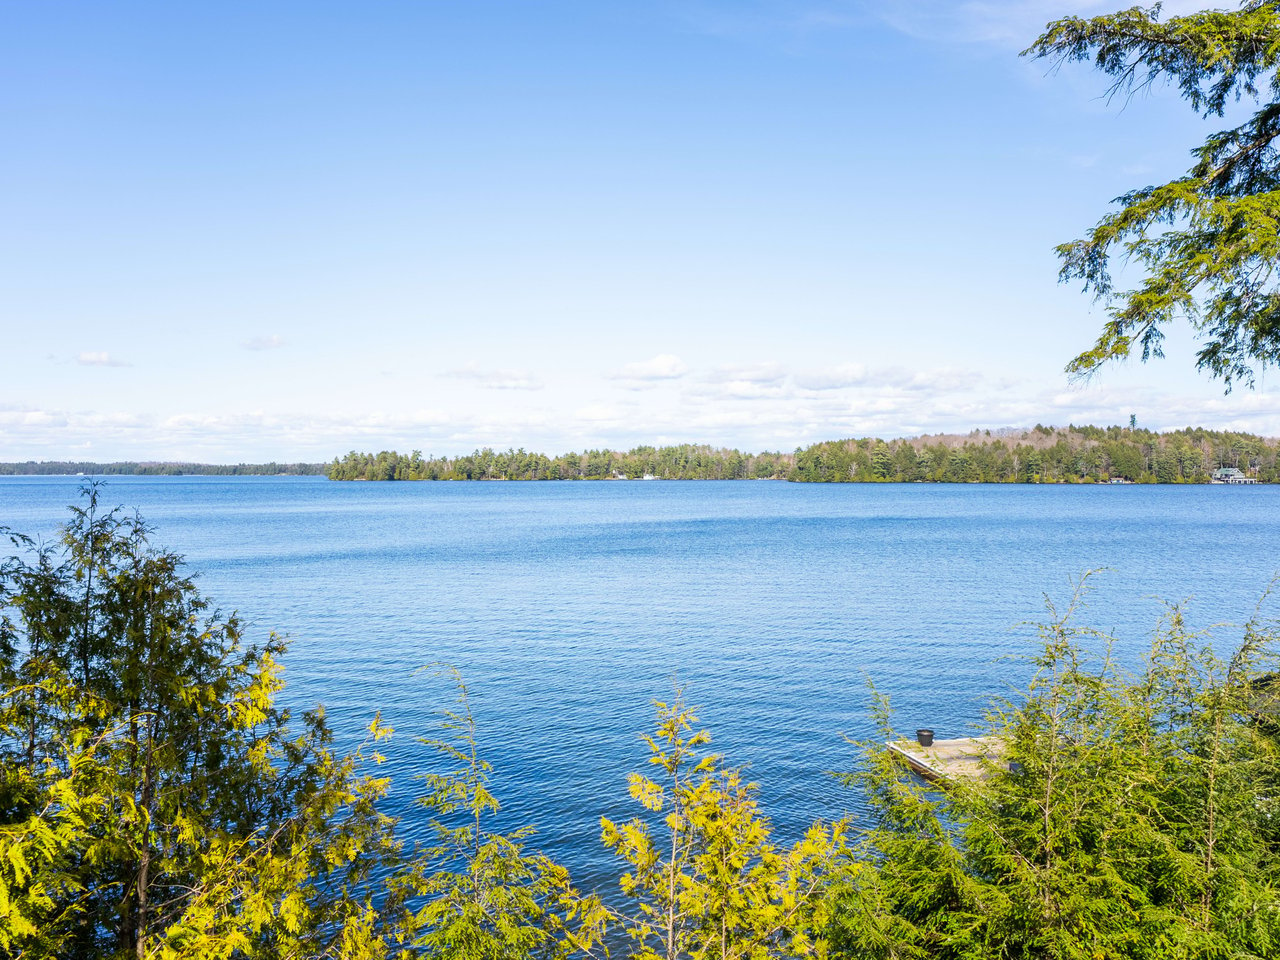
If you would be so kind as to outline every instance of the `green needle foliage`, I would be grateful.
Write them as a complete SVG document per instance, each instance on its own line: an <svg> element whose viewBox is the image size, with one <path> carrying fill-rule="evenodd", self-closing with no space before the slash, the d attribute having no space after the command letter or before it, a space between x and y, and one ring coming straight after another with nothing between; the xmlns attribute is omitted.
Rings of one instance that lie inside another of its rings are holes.
<svg viewBox="0 0 1280 960"><path fill-rule="evenodd" d="M498 806L488 787L489 766L478 757L466 690L459 685L460 707L446 716L446 740L425 741L454 765L427 777L421 805L435 840L411 845L396 838L396 822L378 810L390 782L371 773L382 759L375 749L392 731L375 718L365 744L352 753L336 752L322 710L307 712L296 729L274 700L282 686L277 659L285 644L273 634L263 646L245 645L239 620L212 612L173 554L154 549L142 521L99 508L99 488L90 486L59 543L39 550L30 540L1 530L19 553L0 564L0 958L342 958L346 960L430 956L475 960L565 956L572 943L564 920L577 902L564 868L524 849L528 829L505 835L485 830L485 816Z"/></svg>
<svg viewBox="0 0 1280 960"><path fill-rule="evenodd" d="M440 753L453 768L444 773L423 774L427 790L418 804L431 812L435 841L419 852L413 864L392 883L423 903L411 922L413 954L452 960L518 960L522 958L560 958L569 955L573 942L565 921L575 899L567 870L544 856L526 852L524 843L534 832L530 826L503 835L485 829L485 817L499 809L498 801L489 789L490 765L478 756L475 724L465 686L455 671L449 670L458 692L458 707L445 713L443 728L448 737L420 741Z"/></svg>
<svg viewBox="0 0 1280 960"><path fill-rule="evenodd" d="M1066 960L1113 958L1271 957L1280 953L1280 766L1273 726L1254 717L1273 638L1259 620L1247 625L1235 656L1221 660L1202 637L1188 631L1180 609L1170 608L1139 671L1128 674L1115 663L1112 638L1074 626L1075 603L1042 628L1035 675L1024 700L1006 704L992 715L987 733L1005 741L1004 764L990 768L987 779L940 792L923 786L886 757L879 741L867 746L865 767L850 779L866 789L875 817L833 889L832 951L846 957L1015 958ZM883 737L890 738L887 703L878 700Z"/></svg>
<svg viewBox="0 0 1280 960"><path fill-rule="evenodd" d="M1059 62L1093 60L1098 69L1113 78L1112 93L1124 96L1162 80L1175 84L1194 110L1206 117L1222 117L1229 106L1245 97L1259 106L1245 122L1214 133L1193 151L1195 162L1186 174L1167 183L1142 187L1117 199L1120 209L1103 218L1084 238L1058 247L1064 280L1079 280L1107 305L1109 317L1095 345L1071 361L1068 371L1085 375L1139 347L1143 359L1161 355L1164 326L1177 319L1188 321L1203 339L1197 366L1224 381L1228 390L1237 382L1253 385L1256 367L1280 362L1280 295L1274 270L1280 259L1280 158L1274 144L1280 129L1280 5L1273 0L1248 0L1232 11L1211 10L1161 21L1160 4L1089 18L1069 17L1053 22L1025 53ZM1115 259L1134 263L1141 279L1131 289L1115 289L1111 269Z"/></svg>
<svg viewBox="0 0 1280 960"><path fill-rule="evenodd" d="M621 889L633 906L631 912L606 911L597 901L586 915L603 926L620 926L634 946L631 956L645 960L732 960L760 960L780 956L825 956L827 944L813 933L825 924L824 880L842 845L846 825L815 823L802 840L789 849L779 849L771 839L771 826L758 810L755 785L744 781L740 770L724 766L721 757L701 750L711 741L706 730L694 730L697 718L678 690L672 703L657 702L658 728L645 738L657 776L630 775L630 794L650 815L619 824L602 818L602 841L631 868L621 877Z"/></svg>
<svg viewBox="0 0 1280 960"><path fill-rule="evenodd" d="M0 571L0 772L0 954L28 957L171 957L360 955L348 945L371 906L364 891L371 870L395 849L388 822L373 807L387 784L356 772L363 757L335 755L321 712L308 713L296 733L273 699L281 686L277 658L284 645L274 635L262 646L245 645L239 620L212 612L173 554L151 548L143 521L99 508L97 487L89 487L58 545L37 550L33 559L11 558Z"/></svg>

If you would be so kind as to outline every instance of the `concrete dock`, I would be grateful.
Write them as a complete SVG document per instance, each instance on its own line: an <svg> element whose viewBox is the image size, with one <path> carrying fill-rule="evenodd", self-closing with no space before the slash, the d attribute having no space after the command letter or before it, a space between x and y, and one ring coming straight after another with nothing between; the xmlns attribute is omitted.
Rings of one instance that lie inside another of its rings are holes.
<svg viewBox="0 0 1280 960"><path fill-rule="evenodd" d="M924 747L914 740L888 741L885 746L897 757L906 763L916 772L927 779L942 784L985 779L993 772L986 764L1001 764L1004 746L999 737L936 739L930 747Z"/></svg>

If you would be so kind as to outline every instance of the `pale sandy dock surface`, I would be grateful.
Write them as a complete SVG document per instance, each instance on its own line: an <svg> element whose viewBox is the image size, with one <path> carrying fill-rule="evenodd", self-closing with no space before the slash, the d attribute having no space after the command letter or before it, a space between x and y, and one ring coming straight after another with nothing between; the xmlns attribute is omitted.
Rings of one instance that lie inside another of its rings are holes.
<svg viewBox="0 0 1280 960"><path fill-rule="evenodd" d="M930 780L948 782L983 779L993 772L988 764L999 764L1003 753L1003 742L997 737L935 739L931 746L925 747L914 741L901 740L887 742L888 749L911 766L915 771Z"/></svg>

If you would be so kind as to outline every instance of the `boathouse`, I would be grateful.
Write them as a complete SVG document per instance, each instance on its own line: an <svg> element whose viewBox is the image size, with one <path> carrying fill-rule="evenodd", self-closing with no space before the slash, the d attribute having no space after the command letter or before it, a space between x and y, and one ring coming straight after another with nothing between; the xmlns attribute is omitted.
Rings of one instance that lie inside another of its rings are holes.
<svg viewBox="0 0 1280 960"><path fill-rule="evenodd" d="M1254 484L1258 483L1258 479L1248 477L1237 468L1233 467L1223 467L1214 471L1211 478L1211 483L1228 484Z"/></svg>

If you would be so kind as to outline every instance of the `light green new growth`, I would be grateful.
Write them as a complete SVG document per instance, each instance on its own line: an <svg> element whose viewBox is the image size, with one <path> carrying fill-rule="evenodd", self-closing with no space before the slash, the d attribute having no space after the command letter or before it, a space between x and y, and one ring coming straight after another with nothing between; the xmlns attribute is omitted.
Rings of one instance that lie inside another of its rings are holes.
<svg viewBox="0 0 1280 960"><path fill-rule="evenodd" d="M418 850L411 867L392 880L393 885L414 898L427 901L412 916L410 941L413 955L462 960L517 960L524 957L559 958L569 955L572 940L564 918L575 898L566 869L544 856L525 852L524 842L535 832L529 826L504 835L485 830L485 817L500 808L489 788L490 765L478 756L475 725L465 684L454 670L447 670L457 689L458 706L444 714L443 728L447 737L421 739L456 767L445 773L427 773L421 777L427 788L418 805L430 812L435 841Z"/></svg>
<svg viewBox="0 0 1280 960"><path fill-rule="evenodd" d="M658 703L658 728L645 738L657 776L630 775L630 795L652 815L661 815L661 830L650 815L619 824L602 818L602 842L626 861L630 869L621 877L621 888L633 905L631 912L597 913L600 923L620 925L635 946L632 956L644 960L735 960L757 960L777 956L826 956L826 943L813 932L826 924L822 882L842 848L846 823L815 824L797 845L780 851L772 842L770 822L758 813L755 784L745 782L739 770L724 766L721 757L701 751L711 738L705 730L694 730L697 719L679 689L672 703Z"/></svg>

